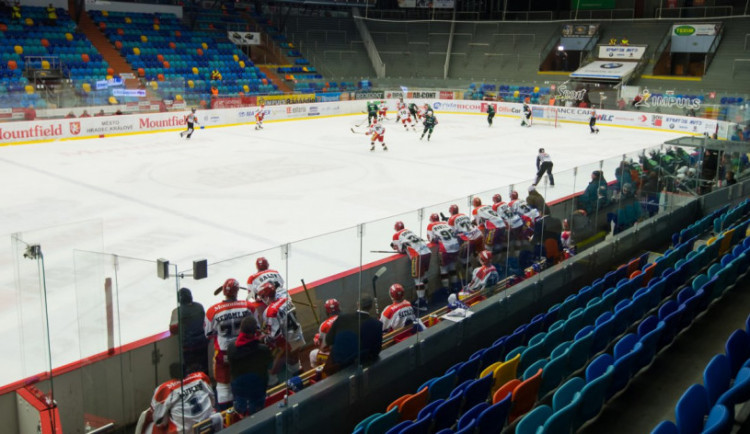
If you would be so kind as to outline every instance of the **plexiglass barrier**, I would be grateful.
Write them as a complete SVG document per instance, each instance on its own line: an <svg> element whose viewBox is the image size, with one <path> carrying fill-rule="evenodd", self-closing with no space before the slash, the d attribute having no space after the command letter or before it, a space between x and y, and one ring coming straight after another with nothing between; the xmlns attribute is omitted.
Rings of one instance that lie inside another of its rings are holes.
<svg viewBox="0 0 750 434"><path fill-rule="evenodd" d="M200 370L218 384L214 406L222 410L240 404L240 413L248 414L270 405L285 405L289 396L352 363L364 369L372 360L370 318L380 318L386 324L377 326L377 342L384 347L395 345L458 312L471 312L471 305L643 221L700 194L721 177L718 171L745 167L739 157L708 154L696 148L659 146L630 152L571 169L487 190L323 235L208 264L206 276L200 275L200 267L188 271L162 262L103 253L100 221L12 235L10 256L3 259L13 271L12 281L16 330L9 330L6 337L17 349L18 359L8 365L6 383L39 374L48 375L56 368L73 361L78 365L55 373L46 393L63 388L75 391L77 406L70 405L69 392L60 407L64 422L73 429L102 423L131 424L150 403L158 387L170 384L190 396L203 379L189 376ZM230 364L241 332L240 346L254 340L269 347L268 371L261 378L259 397L235 395ZM176 416L189 426L205 415L201 402L180 401L183 412ZM331 316L347 318L350 335L331 327ZM100 366L106 366L108 400L102 400ZM206 330L216 345L203 337Z"/></svg>

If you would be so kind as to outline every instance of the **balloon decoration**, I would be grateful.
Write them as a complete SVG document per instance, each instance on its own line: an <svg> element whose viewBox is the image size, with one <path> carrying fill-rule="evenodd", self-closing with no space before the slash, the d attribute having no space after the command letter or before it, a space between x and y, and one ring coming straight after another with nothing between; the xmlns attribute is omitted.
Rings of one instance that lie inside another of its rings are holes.
<svg viewBox="0 0 750 434"><path fill-rule="evenodd" d="M49 61L45 60L42 60L41 66L42 64L42 69L47 70L49 70L51 66Z"/></svg>
<svg viewBox="0 0 750 434"><path fill-rule="evenodd" d="M49 46L49 41L45 38L44 38L40 40L42 46L46 48L47 47Z"/></svg>
<svg viewBox="0 0 750 434"><path fill-rule="evenodd" d="M174 50L176 48L176 44L173 42L169 42L169 48Z"/></svg>
<svg viewBox="0 0 750 434"><path fill-rule="evenodd" d="M196 51L198 56L203 56L204 53L202 49L200 48L199 47Z"/></svg>
<svg viewBox="0 0 750 434"><path fill-rule="evenodd" d="M186 83L188 83L188 87L192 89L194 88L195 84L193 80L190 80Z"/></svg>
<svg viewBox="0 0 750 434"><path fill-rule="evenodd" d="M169 69L170 67L170 63L168 61L164 61L166 62L163 62L163 66L165 69Z"/></svg>
<svg viewBox="0 0 750 434"><path fill-rule="evenodd" d="M19 55L23 54L23 47L19 45L16 45L14 48L15 53Z"/></svg>
<svg viewBox="0 0 750 434"><path fill-rule="evenodd" d="M81 59L84 63L88 63L90 60L90 56L88 54L84 53L81 54Z"/></svg>
<svg viewBox="0 0 750 434"><path fill-rule="evenodd" d="M148 40L147 36L143 35L141 35L140 38L141 42L145 43L149 41Z"/></svg>
<svg viewBox="0 0 750 434"><path fill-rule="evenodd" d="M200 74L199 73L199 69L197 67L193 67L192 69L192 73L196 75Z"/></svg>
<svg viewBox="0 0 750 434"><path fill-rule="evenodd" d="M140 48L136 47L134 47L133 50L133 54L138 55L142 54L141 53L141 52Z"/></svg>
<svg viewBox="0 0 750 434"><path fill-rule="evenodd" d="M115 42L115 47L119 50L121 50L123 47L122 42L118 40L118 41Z"/></svg>
<svg viewBox="0 0 750 434"><path fill-rule="evenodd" d="M71 33L67 33L66 32L65 37L67 41L72 41L73 39L73 35Z"/></svg>
<svg viewBox="0 0 750 434"><path fill-rule="evenodd" d="M13 70L17 69L17 62L14 60L9 60L7 63L8 68L9 70Z"/></svg>
<svg viewBox="0 0 750 434"><path fill-rule="evenodd" d="M137 72L140 77L144 77L145 76L145 72L144 68L139 68L138 67Z"/></svg>
<svg viewBox="0 0 750 434"><path fill-rule="evenodd" d="M26 85L25 88L25 92L30 95L34 93L35 91L34 86L30 85Z"/></svg>
<svg viewBox="0 0 750 434"><path fill-rule="evenodd" d="M82 89L87 93L91 91L91 85L88 83L83 83L82 85Z"/></svg>

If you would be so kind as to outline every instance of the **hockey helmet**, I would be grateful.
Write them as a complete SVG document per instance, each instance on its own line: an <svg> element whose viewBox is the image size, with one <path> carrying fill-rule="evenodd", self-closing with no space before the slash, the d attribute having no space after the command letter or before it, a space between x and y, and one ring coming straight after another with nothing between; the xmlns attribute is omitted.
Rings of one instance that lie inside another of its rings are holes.
<svg viewBox="0 0 750 434"><path fill-rule="evenodd" d="M429 218L430 222L438 222L440 219L439 215L436 213L432 213Z"/></svg>
<svg viewBox="0 0 750 434"><path fill-rule="evenodd" d="M335 299L328 299L325 303L325 309L328 316L330 316L335 315L340 313L340 306L339 302Z"/></svg>
<svg viewBox="0 0 750 434"><path fill-rule="evenodd" d="M275 300L276 296L276 286L274 282L268 282L264 283L258 290L257 296L260 300L267 304Z"/></svg>
<svg viewBox="0 0 750 434"><path fill-rule="evenodd" d="M268 269L269 265L269 264L266 258L262 257L261 257L256 260L256 267L258 271L263 271Z"/></svg>
<svg viewBox="0 0 750 434"><path fill-rule="evenodd" d="M498 203L502 202L502 198L501 194L497 193L498 194L493 195L493 203Z"/></svg>
<svg viewBox="0 0 750 434"><path fill-rule="evenodd" d="M402 301L404 297L405 292L403 286L400 284L393 284L389 289L389 293L392 300L398 302Z"/></svg>
<svg viewBox="0 0 750 434"><path fill-rule="evenodd" d="M458 214L459 210L458 206L456 204L452 204L449 208L449 212L451 215L455 215Z"/></svg>
<svg viewBox="0 0 750 434"><path fill-rule="evenodd" d="M404 229L404 223L401 221L397 221L394 226L394 230L396 231L400 231Z"/></svg>
<svg viewBox="0 0 750 434"><path fill-rule="evenodd" d="M490 251L486 250L484 250L479 253L479 260L482 265L488 265L490 264L492 259L492 255Z"/></svg>
<svg viewBox="0 0 750 434"><path fill-rule="evenodd" d="M518 198L518 192L514 190L512 192L511 190L510 196L511 200L517 200Z"/></svg>
<svg viewBox="0 0 750 434"><path fill-rule="evenodd" d="M472 200L472 206L477 207L481 206L482 204L481 198L477 197L474 197Z"/></svg>
<svg viewBox="0 0 750 434"><path fill-rule="evenodd" d="M222 290L224 297L233 299L236 298L240 287L239 282L233 278L228 278L224 283L222 287Z"/></svg>

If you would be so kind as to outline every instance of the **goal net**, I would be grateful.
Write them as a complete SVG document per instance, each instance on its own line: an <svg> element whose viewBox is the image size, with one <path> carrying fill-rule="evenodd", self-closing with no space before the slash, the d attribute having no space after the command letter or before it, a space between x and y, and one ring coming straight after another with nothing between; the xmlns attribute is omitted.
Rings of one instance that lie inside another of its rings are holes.
<svg viewBox="0 0 750 434"><path fill-rule="evenodd" d="M558 123L557 112L556 108L551 106L532 106L532 125L549 125L554 127L558 127Z"/></svg>

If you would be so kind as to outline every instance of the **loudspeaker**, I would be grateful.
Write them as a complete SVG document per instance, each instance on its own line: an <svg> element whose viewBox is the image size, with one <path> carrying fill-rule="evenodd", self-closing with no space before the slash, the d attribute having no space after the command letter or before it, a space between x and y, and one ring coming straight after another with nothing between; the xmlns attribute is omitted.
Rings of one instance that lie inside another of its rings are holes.
<svg viewBox="0 0 750 434"><path fill-rule="evenodd" d="M165 280L169 278L169 261L165 259L161 258L160 258L158 259L157 260L157 276L160 278Z"/></svg>
<svg viewBox="0 0 750 434"><path fill-rule="evenodd" d="M202 259L200 260L193 260L193 279L198 280L203 279L207 277L207 259Z"/></svg>

